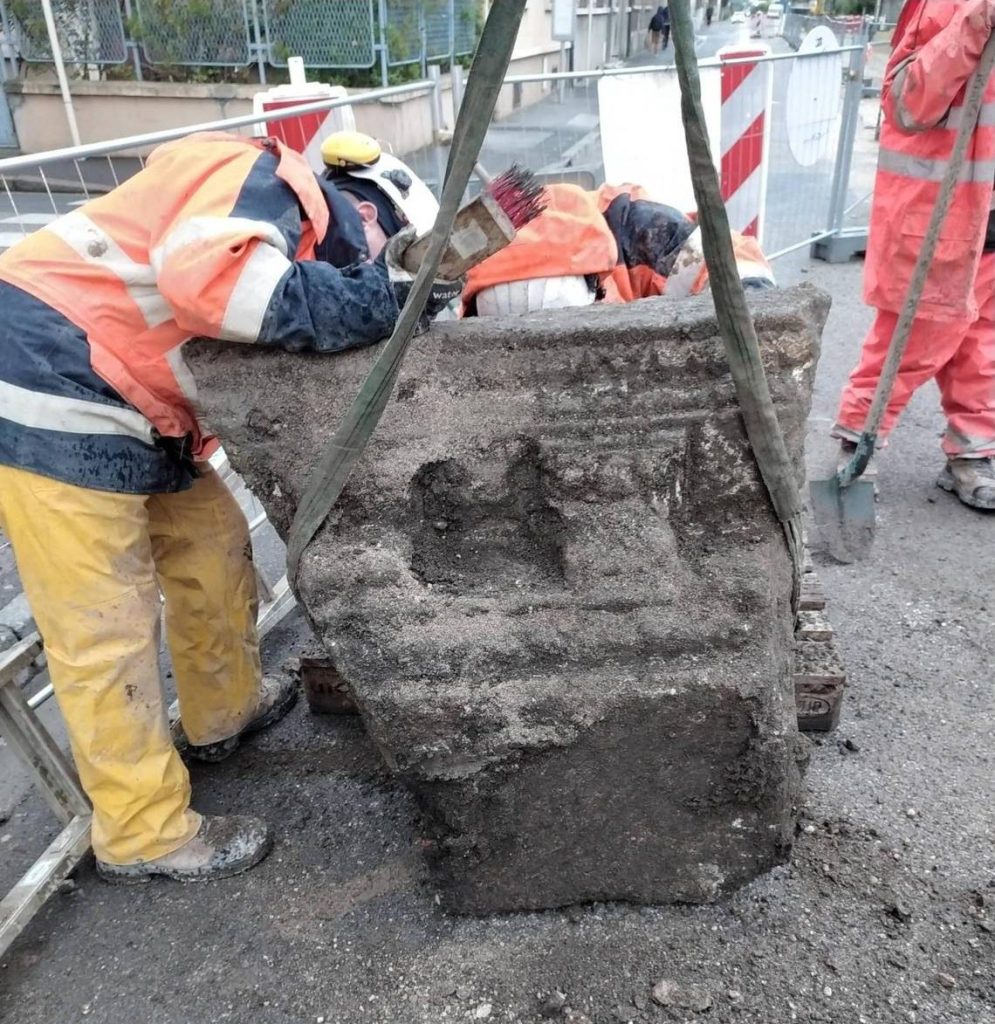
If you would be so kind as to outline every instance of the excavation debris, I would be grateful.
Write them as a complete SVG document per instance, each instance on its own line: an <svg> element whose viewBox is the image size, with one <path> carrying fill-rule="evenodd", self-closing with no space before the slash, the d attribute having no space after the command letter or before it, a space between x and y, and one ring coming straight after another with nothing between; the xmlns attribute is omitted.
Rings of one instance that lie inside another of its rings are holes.
<svg viewBox="0 0 995 1024"><path fill-rule="evenodd" d="M792 676L791 568L782 535L748 449L711 304L709 297L676 305L663 300L438 326L414 344L382 422L335 510L302 559L296 594L355 698L372 739L419 801L433 878L446 907L473 913L549 907L593 900L708 902L786 858L792 840L800 786ZM376 350L313 357L258 347L203 342L187 348L206 419L224 440L230 458L284 535L322 447L359 388ZM801 476L804 426L828 299L814 288L762 294L753 301L771 387L792 457Z"/></svg>

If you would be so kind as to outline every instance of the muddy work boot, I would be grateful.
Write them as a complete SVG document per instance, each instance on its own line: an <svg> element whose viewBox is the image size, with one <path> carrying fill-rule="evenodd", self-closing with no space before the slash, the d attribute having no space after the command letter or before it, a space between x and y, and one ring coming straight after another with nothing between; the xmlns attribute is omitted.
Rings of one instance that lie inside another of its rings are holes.
<svg viewBox="0 0 995 1024"><path fill-rule="evenodd" d="M937 479L937 485L946 491L954 493L962 503L974 508L986 511L995 511L995 457L983 458L950 458Z"/></svg>
<svg viewBox="0 0 995 1024"><path fill-rule="evenodd" d="M216 742L200 745L178 743L184 757L210 763L217 763L227 758L237 749L243 736L265 729L283 718L296 703L299 689L296 679L282 677L264 677L259 705L256 714L238 734Z"/></svg>
<svg viewBox="0 0 995 1024"><path fill-rule="evenodd" d="M112 864L96 860L97 871L102 880L115 884L138 884L150 881L156 875L183 882L202 882L234 876L255 866L269 853L272 846L272 836L269 826L261 820L250 816L204 816L199 830L192 839L177 850L157 859L125 865Z"/></svg>

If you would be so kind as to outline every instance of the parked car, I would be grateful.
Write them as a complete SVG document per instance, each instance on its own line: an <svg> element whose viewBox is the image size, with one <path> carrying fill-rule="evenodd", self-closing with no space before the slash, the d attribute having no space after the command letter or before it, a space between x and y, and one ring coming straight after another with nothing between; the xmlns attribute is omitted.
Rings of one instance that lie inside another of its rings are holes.
<svg viewBox="0 0 995 1024"><path fill-rule="evenodd" d="M737 10L731 15L730 22L733 24L745 24L747 20L746 13L742 10Z"/></svg>
<svg viewBox="0 0 995 1024"><path fill-rule="evenodd" d="M777 2L769 4L766 14L769 20L775 20L779 21L782 17L784 13L784 8L782 4Z"/></svg>

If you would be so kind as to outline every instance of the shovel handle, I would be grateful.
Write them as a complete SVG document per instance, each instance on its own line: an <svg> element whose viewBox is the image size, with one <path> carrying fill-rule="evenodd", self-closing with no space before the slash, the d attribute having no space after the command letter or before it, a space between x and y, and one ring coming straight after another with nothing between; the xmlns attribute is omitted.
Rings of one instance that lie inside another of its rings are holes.
<svg viewBox="0 0 995 1024"><path fill-rule="evenodd" d="M989 37L969 85L964 105L964 115L957 134L953 152L943 177L922 247L919 253L905 302L898 320L855 455L837 475L838 485L846 486L863 473L873 453L882 419L903 357L907 348L916 314L942 230L961 174L970 141L976 128L989 78L995 68L995 33Z"/></svg>

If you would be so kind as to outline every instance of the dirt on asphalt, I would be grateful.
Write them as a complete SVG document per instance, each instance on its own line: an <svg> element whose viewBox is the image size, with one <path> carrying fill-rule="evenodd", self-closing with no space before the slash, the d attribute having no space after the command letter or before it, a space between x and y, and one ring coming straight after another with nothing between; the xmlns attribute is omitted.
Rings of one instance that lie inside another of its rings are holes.
<svg viewBox="0 0 995 1024"><path fill-rule="evenodd" d="M772 1024L793 1021L839 1024L995 1024L995 703L991 654L995 607L995 518L965 509L932 483L940 466L938 397L930 385L914 402L881 460L878 537L872 559L856 566L818 566L850 681L839 732L811 740L807 803L791 863L709 907L582 906L563 911L480 919L445 916L425 881L416 807L386 773L356 719L311 716L301 704L286 721L249 742L230 762L194 773L195 806L207 811L237 810L264 815L277 826L277 849L259 869L229 882L186 887L164 882L133 888L108 888L86 864L0 961L0 1021L16 1024L148 1022L152 1024L437 1024L461 1021L602 1023L630 1021ZM782 272L783 284L806 277L834 294L812 421L812 462L826 459L825 431L870 315L859 303L861 267L796 266ZM7 887L55 830L39 798L29 794L0 828L0 886ZM307 631L298 621L272 638L265 656L274 665L304 647Z"/></svg>

